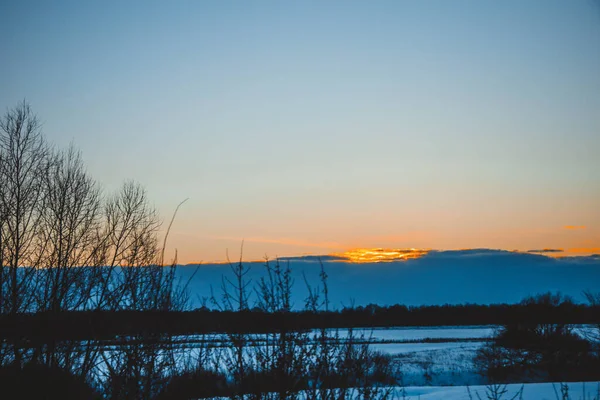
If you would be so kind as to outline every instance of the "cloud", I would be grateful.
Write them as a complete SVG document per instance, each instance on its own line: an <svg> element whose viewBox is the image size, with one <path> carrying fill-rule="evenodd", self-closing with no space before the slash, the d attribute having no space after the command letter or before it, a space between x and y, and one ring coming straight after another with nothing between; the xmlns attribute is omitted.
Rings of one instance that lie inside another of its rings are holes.
<svg viewBox="0 0 600 400"><path fill-rule="evenodd" d="M499 249L491 249L483 248L452 250L418 249L392 249L374 248L372 249L355 249L342 253L336 253L322 256L316 255L309 255L305 256L280 258L280 260L314 261L331 262L375 263L388 262L404 262L419 259L441 259L454 260L476 258L498 257L503 258L520 255L523 256L535 256L551 258L547 253L563 253L564 249L536 249L525 251L511 251Z"/></svg>
<svg viewBox="0 0 600 400"><path fill-rule="evenodd" d="M540 254L547 253L561 253L565 251L562 249L558 249L544 248L546 249L542 249L528 250L527 253L542 253Z"/></svg>
<svg viewBox="0 0 600 400"><path fill-rule="evenodd" d="M586 229L586 226L582 225L577 226L575 225L567 225L563 227L563 229L570 230L582 230Z"/></svg>
<svg viewBox="0 0 600 400"><path fill-rule="evenodd" d="M599 290L600 274L600 256L574 256L558 258L542 254L485 249L433 251L421 257L408 259L404 261L384 262L353 263L330 256L321 256L328 279L328 298L333 308L343 306L351 301L358 306L373 303L388 305L400 303L409 305L477 303L481 304L518 302L525 296L550 290L559 291L583 302L582 291L586 289ZM310 284L318 283L320 270L316 254L289 258L292 277L296 283L294 287L292 301L297 307L301 308L308 293L304 281L304 276ZM210 293L210 285L219 287L223 274L230 276L229 268L222 265L206 265L199 269L193 266L178 271L185 277L194 276L190 288L198 293ZM255 283L266 276L262 263L247 263L251 267L246 278Z"/></svg>
<svg viewBox="0 0 600 400"><path fill-rule="evenodd" d="M446 250L431 251L429 255L433 256L444 257L473 257L480 256L497 255L502 256L509 255L513 252L506 250L497 249L477 248L472 249Z"/></svg>
<svg viewBox="0 0 600 400"><path fill-rule="evenodd" d="M317 263L321 262L325 263L332 262L345 262L348 260L346 258L335 256L337 255L301 255L299 256L292 256L278 257L268 258L269 262L273 262L277 261L282 262L290 262L313 263ZM198 262L188 263L184 265L220 265L229 264L229 261L213 261L209 262ZM248 264L264 264L266 259L258 259L256 260L250 259L248 260L242 260L243 263ZM235 260L232 262L236 262L239 260Z"/></svg>
<svg viewBox="0 0 600 400"><path fill-rule="evenodd" d="M387 249L383 248L361 249L355 249L342 253L318 254L309 254L294 256L275 257L270 259L285 262L314 264L319 262L336 264L341 263L366 264L373 265L377 264L422 262L426 263L453 262L478 262L475 260L486 260L497 263L513 262L507 260L533 260L554 262L558 261L575 263L586 262L598 262L600 258L600 247L561 249L556 248L533 249L525 251L521 250L508 250L483 248L450 250L420 249L409 248L405 249ZM254 260L243 260L247 263L264 263L264 258ZM228 264L218 262L200 263L203 264Z"/></svg>
<svg viewBox="0 0 600 400"><path fill-rule="evenodd" d="M369 252L353 254L319 254L281 257L277 258L280 262L290 262L292 269L302 266L316 265L320 262L331 265L354 264L361 264L376 269L386 268L385 265L396 264L403 264L407 266L416 266L420 268L426 266L451 266L476 265L480 267L494 266L503 268L517 264L529 265L533 263L537 265L552 265L556 263L575 265L600 265L600 248L596 247L587 248L567 249L546 249L523 251L513 251L481 248L475 249L447 250L392 249L355 249ZM244 260L248 264L262 265L265 260ZM228 263L210 262L202 265L220 265Z"/></svg>
<svg viewBox="0 0 600 400"><path fill-rule="evenodd" d="M275 258L280 261L318 262L328 263L333 262L372 263L402 261L417 258L427 255L432 250L412 249L394 249L374 248L372 249L355 249L342 253L338 253L323 255L307 255L279 257Z"/></svg>
<svg viewBox="0 0 600 400"><path fill-rule="evenodd" d="M410 259L418 258L428 254L429 250L423 249L417 249L413 248L403 249L373 248L357 248L342 253L332 254L335 256L339 257L348 262L357 263L374 263L381 262L404 261Z"/></svg>

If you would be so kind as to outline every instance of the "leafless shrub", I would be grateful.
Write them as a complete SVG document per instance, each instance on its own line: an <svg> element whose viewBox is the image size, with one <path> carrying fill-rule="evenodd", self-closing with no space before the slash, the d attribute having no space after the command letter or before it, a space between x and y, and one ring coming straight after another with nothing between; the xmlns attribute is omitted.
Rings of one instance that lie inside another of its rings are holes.
<svg viewBox="0 0 600 400"><path fill-rule="evenodd" d="M127 181L115 195L104 198L98 185L86 172L80 153L72 146L65 150L53 150L43 139L39 122L27 103L23 101L0 118L0 240L0 314L12 316L26 312L36 312L57 314L69 311L168 311L186 309L189 300L185 286L176 280L176 259L164 266L164 249L159 248L158 234L160 223L157 212L150 206L145 190L138 184ZM137 337L120 337L116 346L108 348L93 338L86 340L56 340L49 338L40 343L22 344L19 339L3 340L0 344L0 364L23 368L25 364L44 364L51 368L61 368L97 385L102 380L118 399L124 392L128 398L147 398L160 390L159 382L174 370L176 363L170 336L141 334ZM112 390L124 382L125 392ZM108 378L100 376L108 370Z"/></svg>
<svg viewBox="0 0 600 400"><path fill-rule="evenodd" d="M515 400L517 399L522 400L523 398L524 384L520 388L513 396L509 397L508 392L508 386L505 384L490 384L485 387L485 399L490 400ZM467 392L470 400L474 399L470 389L467 385ZM474 392L478 400L483 400L479 392Z"/></svg>
<svg viewBox="0 0 600 400"><path fill-rule="evenodd" d="M241 332L228 335L230 349L225 349L219 357L232 377L228 396L235 398L246 395L251 398L304 399L388 398L393 394L392 387L397 383L395 379L396 369L388 356L372 351L368 344L369 340L362 335L356 335L352 329L342 336L339 331L322 328L317 331L306 331L294 329L286 318L292 318L291 292L294 287L290 265L266 259L264 264L265 274L254 287L256 305L253 310L279 318L278 329L262 334L252 334ZM249 295L243 292L249 288L249 282L244 279L247 269L241 262L236 265L230 265L234 278L223 278L223 302L219 303L213 295L212 302L217 303L221 309L232 309L248 313L253 312L240 307ZM321 264L320 283L314 287L307 283L309 293L306 304L313 313L329 309L327 276Z"/></svg>

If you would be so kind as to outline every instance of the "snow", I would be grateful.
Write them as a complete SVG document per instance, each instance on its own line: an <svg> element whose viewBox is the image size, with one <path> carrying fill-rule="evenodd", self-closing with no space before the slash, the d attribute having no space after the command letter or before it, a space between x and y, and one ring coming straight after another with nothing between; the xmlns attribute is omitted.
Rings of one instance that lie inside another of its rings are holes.
<svg viewBox="0 0 600 400"><path fill-rule="evenodd" d="M429 339L482 339L489 338L493 336L497 327L493 326L437 326L433 327L403 327L363 329L353 329L354 336L363 334L365 338L369 338L375 341L405 341ZM346 330L340 330L340 336L348 335Z"/></svg>
<svg viewBox="0 0 600 400"><path fill-rule="evenodd" d="M392 355L420 352L428 352L440 350L458 350L462 352L466 350L475 350L482 346L485 342L471 342L467 343L461 342L445 342L441 343L388 343L380 344L378 343L370 345L370 348L376 350Z"/></svg>
<svg viewBox="0 0 600 400"><path fill-rule="evenodd" d="M408 399L431 400L469 400L471 399L478 400L477 394L483 399L487 399L485 386L481 385L477 386L441 386L427 386L398 388L397 393L400 394L399 398L403 398L402 394ZM510 384L506 386L507 392L501 399L510 399L517 394L523 386L523 400L562 400L560 387L560 383L533 383L529 384ZM600 399L600 383L596 382L580 382L578 383L568 383L569 391L570 400L596 400ZM471 397L469 397L469 389L471 393Z"/></svg>

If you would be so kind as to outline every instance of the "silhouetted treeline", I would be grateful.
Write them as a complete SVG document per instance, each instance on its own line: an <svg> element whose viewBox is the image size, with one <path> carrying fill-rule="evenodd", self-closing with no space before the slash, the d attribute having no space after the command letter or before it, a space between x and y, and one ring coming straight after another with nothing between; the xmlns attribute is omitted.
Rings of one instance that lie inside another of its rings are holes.
<svg viewBox="0 0 600 400"><path fill-rule="evenodd" d="M388 307L372 305L334 311L266 312L262 310L222 311L203 309L192 311L99 311L25 314L0 316L0 336L4 338L20 337L22 341L34 343L49 340L59 340L111 339L121 335L149 334L187 335L209 333L253 333L276 332L283 330L307 330L321 328L336 328L461 325L513 325L523 323L537 324L552 323L575 324L600 324L600 307L569 303L564 303L554 306L521 303L515 304L477 305L473 304L411 307L397 305Z"/></svg>

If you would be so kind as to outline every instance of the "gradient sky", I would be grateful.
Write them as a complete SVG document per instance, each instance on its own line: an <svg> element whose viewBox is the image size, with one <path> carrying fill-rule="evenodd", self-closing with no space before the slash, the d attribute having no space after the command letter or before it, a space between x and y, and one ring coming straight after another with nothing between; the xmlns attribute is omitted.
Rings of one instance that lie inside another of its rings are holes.
<svg viewBox="0 0 600 400"><path fill-rule="evenodd" d="M81 148L89 170L109 192L131 177L143 184L166 221L181 200L191 198L181 207L170 237L171 248L178 248L180 262L224 260L226 249L236 258L243 238L245 258L340 252L355 247L477 248L528 249L561 248L568 254L600 253L600 3L595 0L567 1L265 1L57 1L0 1L0 107L4 110L26 97L43 122L48 139L62 147L73 141Z"/></svg>

